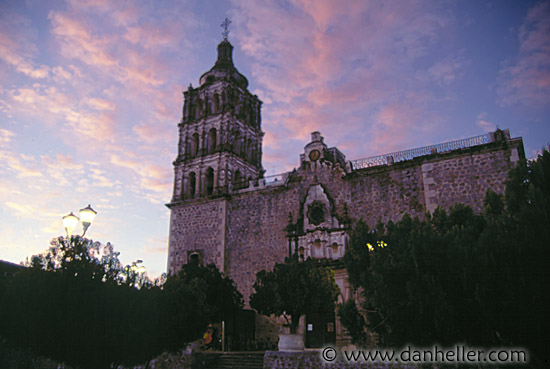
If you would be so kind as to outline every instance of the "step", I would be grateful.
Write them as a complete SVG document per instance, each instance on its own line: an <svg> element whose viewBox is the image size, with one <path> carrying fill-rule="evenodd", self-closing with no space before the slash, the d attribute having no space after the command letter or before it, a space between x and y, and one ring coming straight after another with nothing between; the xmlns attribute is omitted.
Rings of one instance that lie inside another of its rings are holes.
<svg viewBox="0 0 550 369"><path fill-rule="evenodd" d="M222 353L216 353L210 354L218 357L208 367L208 369L263 369L263 364L264 352L226 352Z"/></svg>

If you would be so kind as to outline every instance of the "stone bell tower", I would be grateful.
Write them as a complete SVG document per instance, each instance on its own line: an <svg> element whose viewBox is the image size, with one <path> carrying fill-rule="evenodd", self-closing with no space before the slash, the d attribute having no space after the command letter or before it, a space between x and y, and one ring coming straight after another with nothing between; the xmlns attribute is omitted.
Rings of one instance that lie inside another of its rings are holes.
<svg viewBox="0 0 550 369"><path fill-rule="evenodd" d="M249 180L256 180L264 174L261 161L262 153L261 108L261 101L247 90L248 81L234 66L232 58L233 47L227 39L228 33L227 29L228 23L224 23L223 39L217 48L218 56L214 66L200 77L198 88L190 86L184 93L184 102L182 118L179 124L179 135L178 154L174 164L175 175L173 195L171 203L187 200L214 197L230 193L236 189L247 186Z"/></svg>

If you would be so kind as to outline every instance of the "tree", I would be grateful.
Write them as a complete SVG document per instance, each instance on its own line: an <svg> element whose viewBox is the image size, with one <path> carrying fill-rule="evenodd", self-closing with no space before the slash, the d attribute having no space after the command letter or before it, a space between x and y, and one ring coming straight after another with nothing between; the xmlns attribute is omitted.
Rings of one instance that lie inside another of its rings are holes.
<svg viewBox="0 0 550 369"><path fill-rule="evenodd" d="M352 342L360 347L364 347L368 342L368 333L367 328L368 326L364 316L359 310L355 299L351 298L339 305L338 310L338 316L343 326L346 327L352 339Z"/></svg>
<svg viewBox="0 0 550 369"><path fill-rule="evenodd" d="M357 222L351 236L351 242L344 259L352 285L364 291L364 311L368 311L369 328L379 334L383 345L400 345L411 343L416 345L449 344L464 342L472 345L526 347L531 351L532 362L539 363L549 360L544 345L549 327L546 315L549 310L547 262L550 254L550 154L546 149L536 160L522 164L510 172L504 196L488 191L484 201L485 213L477 216L469 207L458 204L451 208L448 214L438 207L433 215L427 214L423 220L406 215L397 223L390 222L371 231L364 222Z"/></svg>
<svg viewBox="0 0 550 369"><path fill-rule="evenodd" d="M323 266L320 262L310 258L302 262L298 261L298 255L285 259L285 263L277 263L271 272L263 270L257 273L254 285L255 292L250 296L250 306L261 314L266 315L274 314L278 316L284 316L290 328L291 333L296 333L300 317L308 313L327 313L334 312L336 299L340 292L334 278L334 272L329 268Z"/></svg>
<svg viewBox="0 0 550 369"><path fill-rule="evenodd" d="M169 275L163 287L164 299L163 305L165 309L163 315L165 319L163 326L167 327L165 334L168 349L174 349L180 348L182 344L195 340L203 333L209 323L220 322L232 316L244 306L242 296L231 279L223 276L213 263L203 267L197 263L189 263L183 265L181 270L176 275Z"/></svg>
<svg viewBox="0 0 550 369"><path fill-rule="evenodd" d="M32 257L28 268L24 268L12 278L0 284L0 336L16 347L29 348L35 353L70 365L76 368L109 368L120 364L133 365L147 361L164 351L180 349L186 343L199 338L209 322L242 306L242 299L231 280L223 278L215 267L186 266L178 275L170 276L162 286L144 281L132 274L134 265L123 268L111 244L103 245L74 235L71 239L58 238L46 252Z"/></svg>
<svg viewBox="0 0 550 369"><path fill-rule="evenodd" d="M120 253L115 251L113 246L110 242L104 245L98 242L78 236L72 236L68 238L58 237L51 240L50 246L45 252L31 257L31 261L27 262L27 266L36 269L54 272L59 272L73 276L88 279L95 279L103 282L116 283L120 283L124 281L125 277L123 273L124 269L118 258Z"/></svg>
<svg viewBox="0 0 550 369"><path fill-rule="evenodd" d="M36 353L80 368L109 368L113 364L124 364L128 365L140 363L161 352L161 348L157 342L161 333L159 296L161 288L150 286L139 289L124 283L121 273L122 269L118 256L110 244L105 245L77 236L68 239L62 238L54 239L49 249L42 254L33 256L29 265L6 282L1 301L0 314L0 334L15 346L32 349Z"/></svg>

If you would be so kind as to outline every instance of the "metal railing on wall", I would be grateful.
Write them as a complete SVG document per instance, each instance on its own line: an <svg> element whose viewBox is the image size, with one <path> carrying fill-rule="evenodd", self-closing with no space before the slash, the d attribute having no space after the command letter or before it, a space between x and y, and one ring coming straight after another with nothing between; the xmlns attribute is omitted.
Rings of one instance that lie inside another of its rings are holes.
<svg viewBox="0 0 550 369"><path fill-rule="evenodd" d="M447 142L439 144L390 153L388 154L369 157L350 161L352 170L357 170L377 166L390 164L396 162L411 160L415 158L436 153L442 153L465 148L486 144L491 142L491 138L489 134L479 135L479 136Z"/></svg>
<svg viewBox="0 0 550 369"><path fill-rule="evenodd" d="M395 152L383 155L379 155L350 161L352 171L399 162L415 159L414 158L438 153L442 153L486 144L492 142L491 134L484 134L478 136L447 142L428 146ZM245 180L233 184L233 190L237 191L245 189L261 188L271 186L280 186L285 184L290 172L285 172L264 177L253 181Z"/></svg>
<svg viewBox="0 0 550 369"><path fill-rule="evenodd" d="M288 172L283 172L285 173L276 174L268 176L255 180L247 180L233 183L233 190L240 190L252 187L256 187L277 186L284 185L285 181L289 174Z"/></svg>

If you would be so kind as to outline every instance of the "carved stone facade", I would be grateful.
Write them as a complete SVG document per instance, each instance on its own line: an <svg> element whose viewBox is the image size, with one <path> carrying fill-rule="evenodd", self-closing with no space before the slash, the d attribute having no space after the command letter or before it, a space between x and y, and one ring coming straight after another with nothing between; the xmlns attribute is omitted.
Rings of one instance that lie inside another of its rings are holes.
<svg viewBox="0 0 550 369"><path fill-rule="evenodd" d="M225 39L218 46L218 58L213 68L201 76L199 88L190 87L184 93L184 102L182 118L179 124L179 134L178 155L174 163L175 174L174 189L172 202L226 194L262 174L261 157L262 138L260 110L262 104L258 97L249 93L247 89L248 81L234 67L232 59L232 45Z"/></svg>
<svg viewBox="0 0 550 369"><path fill-rule="evenodd" d="M231 56L232 46L225 39L218 47L218 59L214 67L200 78L200 87L188 89L184 94L183 118L179 124L179 140L178 155L174 163L175 174L173 197L168 206L171 210L168 264L169 272L174 272L194 257L205 263L213 263L235 281L247 304L257 271L270 268L290 254L297 253L303 258L312 257L325 259L334 266L341 293L340 301L346 301L351 294L345 271L339 263L348 243L348 232L353 221L362 218L372 227L379 221L399 220L405 213L420 217L439 206L446 209L458 202L470 205L477 213L482 211L485 192L490 188L499 193L503 193L508 170L525 158L521 138L512 139L507 130L464 140L349 162L337 148L328 148L319 132L314 132L300 157L300 167L276 177L264 178L262 164L261 101L247 91L247 80L234 67ZM276 335L278 329L257 317L256 336ZM339 341L345 334L336 320L336 336Z"/></svg>

